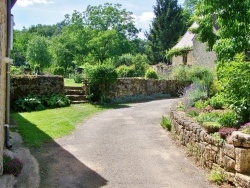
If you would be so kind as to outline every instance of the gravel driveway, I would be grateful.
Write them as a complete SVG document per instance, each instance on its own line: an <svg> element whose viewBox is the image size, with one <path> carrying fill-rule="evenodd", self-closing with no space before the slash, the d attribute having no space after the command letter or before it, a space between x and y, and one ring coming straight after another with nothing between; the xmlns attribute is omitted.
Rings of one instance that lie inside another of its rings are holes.
<svg viewBox="0 0 250 188"><path fill-rule="evenodd" d="M95 188L99 187L122 188L207 188L215 187L207 182L204 171L198 168L187 158L182 149L178 148L169 137L169 134L160 127L161 116L167 114L170 108L177 99L167 99L140 103L130 104L124 108L108 110L95 116L79 125L75 132L68 136L57 140L53 143L46 144L43 148L37 149L33 149L32 153L38 160L40 165L41 177L40 187L48 188L52 187L69 188Z"/></svg>

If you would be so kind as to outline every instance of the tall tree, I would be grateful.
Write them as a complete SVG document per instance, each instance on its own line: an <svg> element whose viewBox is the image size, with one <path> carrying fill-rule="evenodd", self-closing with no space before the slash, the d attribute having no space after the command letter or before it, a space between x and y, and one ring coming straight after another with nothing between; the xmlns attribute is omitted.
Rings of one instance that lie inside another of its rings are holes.
<svg viewBox="0 0 250 188"><path fill-rule="evenodd" d="M224 0L216 1L204 0L200 0L197 6L196 13L196 20L199 26L195 32L197 32L199 39L203 42L207 42L209 48L215 50L217 54L218 59L222 61L231 61L236 54L243 52L250 49L250 4L249 0L240 0L230 1ZM214 27L218 31L214 32Z"/></svg>
<svg viewBox="0 0 250 188"><path fill-rule="evenodd" d="M94 6L88 6L86 10L83 14L83 19L84 23L94 29L96 29L104 31L112 29L117 31L118 32L123 34L130 39L132 39L136 38L139 31L135 26L134 22L134 18L132 12L127 11L126 9L122 9L122 5L120 4L115 4L105 3L104 5Z"/></svg>
<svg viewBox="0 0 250 188"><path fill-rule="evenodd" d="M41 36L37 36L35 37L29 41L27 49L27 58L30 63L31 63L32 67L36 70L39 75L40 71L42 72L43 68L47 67L50 65L51 61L51 56L48 49L48 42L46 38Z"/></svg>
<svg viewBox="0 0 250 188"><path fill-rule="evenodd" d="M185 9L191 14L193 14L195 10L195 6L197 5L198 1L199 0L185 0L183 4L184 9Z"/></svg>
<svg viewBox="0 0 250 188"><path fill-rule="evenodd" d="M182 8L178 4L178 0L156 0L156 6L153 6L154 10L155 17L150 28L149 33L145 33L148 39L148 55L149 59L152 63L167 62L165 55L167 50L168 50L175 45L178 39L184 32L187 29L185 17L184 19Z"/></svg>

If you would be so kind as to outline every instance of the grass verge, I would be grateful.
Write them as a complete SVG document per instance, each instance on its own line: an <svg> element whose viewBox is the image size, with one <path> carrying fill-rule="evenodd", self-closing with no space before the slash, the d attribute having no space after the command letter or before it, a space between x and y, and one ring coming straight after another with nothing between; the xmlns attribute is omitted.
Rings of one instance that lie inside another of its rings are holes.
<svg viewBox="0 0 250 188"><path fill-rule="evenodd" d="M70 79L64 78L64 85L67 86L83 86L83 83L75 83L73 79Z"/></svg>
<svg viewBox="0 0 250 188"><path fill-rule="evenodd" d="M12 113L11 116L13 118L17 121L18 125L17 130L22 136L25 144L29 146L40 147L44 143L48 142L56 138L62 137L69 134L75 130L77 124L95 114L104 110L105 108L101 106L94 105L88 104L80 104L76 105L72 105L68 107L53 109L49 109L41 111L20 113Z"/></svg>

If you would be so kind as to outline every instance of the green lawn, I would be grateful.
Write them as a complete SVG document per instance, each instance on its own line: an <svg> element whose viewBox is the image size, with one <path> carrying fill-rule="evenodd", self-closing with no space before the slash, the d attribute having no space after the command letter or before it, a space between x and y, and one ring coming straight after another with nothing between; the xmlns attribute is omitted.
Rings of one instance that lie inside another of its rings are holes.
<svg viewBox="0 0 250 188"><path fill-rule="evenodd" d="M41 146L42 143L48 142L53 139L61 137L69 134L75 129L77 124L95 114L104 110L104 108L100 106L88 104L79 104L77 105L72 105L69 107L60 108L54 109L50 109L41 111L20 113L12 113L11 116L13 118L18 122L18 128L17 128L19 132L22 136L25 144L29 146Z"/></svg>
<svg viewBox="0 0 250 188"><path fill-rule="evenodd" d="M70 79L64 78L64 85L67 86L83 86L83 83L75 83L73 79Z"/></svg>

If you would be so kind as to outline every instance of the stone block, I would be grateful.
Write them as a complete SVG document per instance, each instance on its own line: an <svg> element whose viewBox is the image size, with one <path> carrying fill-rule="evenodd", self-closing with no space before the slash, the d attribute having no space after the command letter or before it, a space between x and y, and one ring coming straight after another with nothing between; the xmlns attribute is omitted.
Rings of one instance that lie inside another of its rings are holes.
<svg viewBox="0 0 250 188"><path fill-rule="evenodd" d="M237 172L244 173L250 173L250 149L236 148L235 151L236 156L236 160L235 160L236 162L235 169Z"/></svg>
<svg viewBox="0 0 250 188"><path fill-rule="evenodd" d="M225 171L224 173L224 177L226 181L233 183L235 178L235 173Z"/></svg>
<svg viewBox="0 0 250 188"><path fill-rule="evenodd" d="M224 156L223 161L223 165L225 168L225 170L230 172L231 170L231 172L235 170L235 160L234 160L227 156Z"/></svg>
<svg viewBox="0 0 250 188"><path fill-rule="evenodd" d="M234 131L232 134L232 140L233 144L235 147L239 147L250 148L250 135L242 133L243 132L238 131Z"/></svg>
<svg viewBox="0 0 250 188"><path fill-rule="evenodd" d="M234 183L237 188L250 188L250 176L245 175L238 173L237 172L234 179Z"/></svg>
<svg viewBox="0 0 250 188"><path fill-rule="evenodd" d="M229 157L233 159L235 159L235 150L234 146L229 144L225 143L222 147L224 154Z"/></svg>

